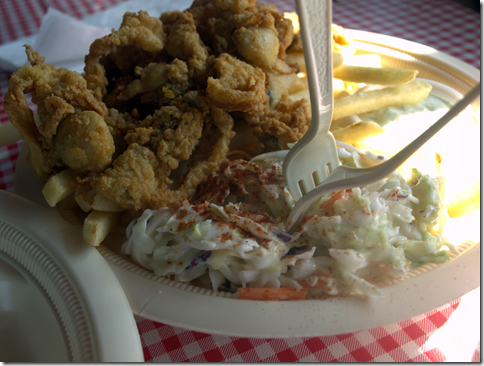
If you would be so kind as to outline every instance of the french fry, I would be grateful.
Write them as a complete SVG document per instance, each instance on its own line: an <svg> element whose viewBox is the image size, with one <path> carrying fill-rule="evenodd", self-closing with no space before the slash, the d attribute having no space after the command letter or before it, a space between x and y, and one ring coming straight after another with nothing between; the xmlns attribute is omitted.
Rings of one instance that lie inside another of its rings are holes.
<svg viewBox="0 0 484 366"><path fill-rule="evenodd" d="M96 193L93 200L92 207L95 210L99 211L116 212L120 212L125 210L120 206L120 205L97 193Z"/></svg>
<svg viewBox="0 0 484 366"><path fill-rule="evenodd" d="M85 212L89 212L92 211L93 207L92 206L96 192L92 190L88 192L76 192L75 195L75 199L80 208Z"/></svg>
<svg viewBox="0 0 484 366"><path fill-rule="evenodd" d="M413 80L411 82L393 87L388 87L383 89L357 93L334 101L334 110L333 119L337 120L341 118L357 114L365 113L392 106L414 105L424 100L429 94L432 88L431 85L421 80Z"/></svg>
<svg viewBox="0 0 484 366"><path fill-rule="evenodd" d="M285 62L289 64L296 64L300 67L300 71L306 73L307 70L306 67L305 61L304 54L299 52L294 52L296 53L289 53L286 55ZM343 65L344 59L343 54L339 52L334 52L332 53L333 63L333 69L337 68Z"/></svg>
<svg viewBox="0 0 484 366"><path fill-rule="evenodd" d="M360 55L355 55L347 57L344 58L344 64L347 65L359 66L376 67L380 68L382 67L381 62L381 57L377 54L362 54Z"/></svg>
<svg viewBox="0 0 484 366"><path fill-rule="evenodd" d="M370 121L361 121L355 123L351 125L331 132L337 141L341 141L349 144L353 144L356 142L364 140L368 137L381 134L385 131L378 123Z"/></svg>
<svg viewBox="0 0 484 366"><path fill-rule="evenodd" d="M395 85L407 83L415 79L418 72L417 70L394 68L388 68L368 67L362 66L342 65L333 71L333 77L337 79L358 83L362 83L380 85Z"/></svg>
<svg viewBox="0 0 484 366"><path fill-rule="evenodd" d="M58 202L65 198L74 193L73 189L69 187L69 182L76 179L75 178L77 174L74 170L69 169L61 172L51 177L43 187L42 192L46 201L51 207L55 207Z"/></svg>
<svg viewBox="0 0 484 366"><path fill-rule="evenodd" d="M105 239L108 234L114 230L118 223L120 213L116 212L110 212L96 211L94 210L87 216L84 222L83 227L83 237L85 241L89 244L93 246L99 246L101 242Z"/></svg>
<svg viewBox="0 0 484 366"><path fill-rule="evenodd" d="M75 199L80 208L85 212L89 212L93 210L99 211L114 212L120 212L125 210L118 204L97 193L93 190L87 192L76 192Z"/></svg>
<svg viewBox="0 0 484 366"><path fill-rule="evenodd" d="M334 52L332 53L333 65L333 70L342 66L343 66L344 58L342 54L338 52Z"/></svg>

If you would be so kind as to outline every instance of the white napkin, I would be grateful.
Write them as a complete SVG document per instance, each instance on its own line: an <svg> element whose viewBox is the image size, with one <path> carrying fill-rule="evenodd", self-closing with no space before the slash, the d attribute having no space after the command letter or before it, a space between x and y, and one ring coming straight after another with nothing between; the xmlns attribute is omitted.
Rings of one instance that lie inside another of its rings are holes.
<svg viewBox="0 0 484 366"><path fill-rule="evenodd" d="M121 3L114 7L79 20L69 16L53 8L49 8L43 19L41 27L36 35L22 38L4 45L0 46L0 70L14 72L21 66L28 63L23 45L27 44L32 45L35 51L45 58L46 63L59 67L64 67L82 73L84 66L84 57L89 51L89 47L94 40L110 33L111 29L118 29L122 21L123 14L128 11L133 12L145 10L152 16L159 17L162 12L170 10L183 10L191 6L192 0L179 0L175 1L167 0L132 0Z"/></svg>

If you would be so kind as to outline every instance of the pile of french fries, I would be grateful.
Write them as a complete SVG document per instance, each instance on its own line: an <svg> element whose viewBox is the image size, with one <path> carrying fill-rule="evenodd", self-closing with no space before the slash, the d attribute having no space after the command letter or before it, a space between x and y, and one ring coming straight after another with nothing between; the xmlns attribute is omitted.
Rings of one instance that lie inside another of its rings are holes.
<svg viewBox="0 0 484 366"><path fill-rule="evenodd" d="M42 192L46 201L51 207L55 207L62 201L68 206L75 207L76 205L81 208L84 212L89 212L83 223L83 237L86 242L93 246L99 246L108 234L114 231L118 225L123 208L116 203L108 199L92 190L86 194L76 192L69 186L69 182L75 180L76 174L75 170L67 169L51 177L44 186Z"/></svg>
<svg viewBox="0 0 484 366"><path fill-rule="evenodd" d="M418 71L414 70L381 67L379 55L356 55L350 43L333 47L333 67L334 113L331 131L337 141L353 144L372 136L384 133L384 129L377 123L370 121L358 121L348 122L348 118L357 115L392 106L400 106L417 104L425 99L430 92L431 86L422 80L415 80ZM94 192L87 194L75 193L73 189L69 187L69 182L75 179L76 172L69 170L65 170L49 179L45 185L42 192L49 205L54 207L61 201L74 197L75 202L84 212L88 213L83 225L83 236L85 241L93 246L97 246L105 239L108 234L116 229L123 210L119 205ZM310 101L307 81L304 54L300 53L288 53L286 62L299 65L301 73L297 75L279 75L269 74L269 83L277 83L278 88L296 100L304 98ZM368 85L377 86L376 90L361 91L361 88ZM342 32L340 27L337 32Z"/></svg>
<svg viewBox="0 0 484 366"><path fill-rule="evenodd" d="M333 81L334 103L333 121L330 129L337 141L353 144L372 136L384 133L384 128L374 121L356 121L356 119L347 118L385 108L419 104L429 95L432 88L431 85L422 80L416 80L417 70L381 67L381 61L379 55L355 55L356 51L349 38L345 34L343 28L333 24L333 40L336 33L341 37L345 38L343 44L334 43L333 50ZM301 71L299 75L305 87L299 84L285 85L286 92L295 100L305 98L310 101L307 81L304 54L300 53L288 53L286 59L287 63L299 65ZM361 90L367 86L371 86L370 90ZM297 19L296 14L287 18Z"/></svg>

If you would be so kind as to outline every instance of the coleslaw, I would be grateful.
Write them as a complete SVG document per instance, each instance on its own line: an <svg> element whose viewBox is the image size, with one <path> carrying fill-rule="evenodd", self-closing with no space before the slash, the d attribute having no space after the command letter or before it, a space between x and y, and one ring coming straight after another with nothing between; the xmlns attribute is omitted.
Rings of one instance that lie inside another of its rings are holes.
<svg viewBox="0 0 484 366"><path fill-rule="evenodd" d="M388 178L366 186L326 194L312 205L299 228L290 235L286 230L286 219L295 202L285 184L282 169L284 154L270 159L238 160L231 161L207 177L199 187L196 199L190 203L186 199L178 210L172 211L168 208L146 211L126 228L127 241L123 245L123 253L130 255L135 262L161 276L169 276L180 282L197 281L217 291L235 292L247 288L288 288L307 292L306 298L313 297L360 295L379 297L382 293L375 284L387 280L401 277L414 267L429 262L444 262L449 258L448 251L455 249L443 237L443 228L447 218L443 196L444 178L433 178L414 169L410 180L406 181L396 171ZM388 158L338 142L338 151L341 164L366 168L384 161Z"/></svg>

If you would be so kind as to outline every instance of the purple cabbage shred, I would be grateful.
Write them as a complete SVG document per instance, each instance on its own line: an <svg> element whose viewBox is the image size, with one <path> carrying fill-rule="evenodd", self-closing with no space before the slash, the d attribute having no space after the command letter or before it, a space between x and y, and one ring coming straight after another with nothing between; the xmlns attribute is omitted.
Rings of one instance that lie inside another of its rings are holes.
<svg viewBox="0 0 484 366"><path fill-rule="evenodd" d="M285 242L289 242L292 238L292 235L291 235L284 231L276 229L273 228L272 231L278 238Z"/></svg>
<svg viewBox="0 0 484 366"><path fill-rule="evenodd" d="M202 262L204 262L210 257L212 252L210 251L205 251L200 254L195 258L192 261L185 269L189 269L196 266L197 265Z"/></svg>

